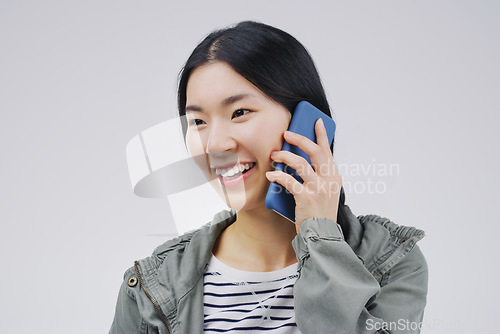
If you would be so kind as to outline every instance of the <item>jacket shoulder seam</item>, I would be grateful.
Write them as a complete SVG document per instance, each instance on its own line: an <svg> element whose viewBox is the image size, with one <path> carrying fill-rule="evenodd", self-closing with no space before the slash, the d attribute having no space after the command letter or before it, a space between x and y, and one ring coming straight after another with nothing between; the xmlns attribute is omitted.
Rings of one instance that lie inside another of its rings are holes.
<svg viewBox="0 0 500 334"><path fill-rule="evenodd" d="M422 230L412 226L400 225L395 223L388 218L379 215L371 214L369 215L361 215L356 217L362 225L372 224L376 224L383 227L388 231L390 235L402 239L407 239L411 237L416 237L417 241L421 239L425 236L425 232Z"/></svg>

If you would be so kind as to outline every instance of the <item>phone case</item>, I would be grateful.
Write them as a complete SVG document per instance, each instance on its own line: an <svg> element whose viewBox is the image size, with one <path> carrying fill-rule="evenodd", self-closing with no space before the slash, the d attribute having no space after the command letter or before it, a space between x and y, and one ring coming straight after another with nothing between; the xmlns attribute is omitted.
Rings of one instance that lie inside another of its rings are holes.
<svg viewBox="0 0 500 334"><path fill-rule="evenodd" d="M314 128L316 122L320 117L323 121L327 132L330 147L334 137L336 126L334 120L307 101L301 101L297 105L290 123L288 130L303 135L316 143L316 137ZM270 186L267 193L265 201L266 207L273 210L286 218L295 224L295 201L293 196L286 188L275 182L271 182ZM310 158L306 153L296 146L284 141L282 149L294 153L303 157L311 164ZM303 181L294 169L282 163L278 163L275 170L283 171L291 175L301 183L303 183Z"/></svg>

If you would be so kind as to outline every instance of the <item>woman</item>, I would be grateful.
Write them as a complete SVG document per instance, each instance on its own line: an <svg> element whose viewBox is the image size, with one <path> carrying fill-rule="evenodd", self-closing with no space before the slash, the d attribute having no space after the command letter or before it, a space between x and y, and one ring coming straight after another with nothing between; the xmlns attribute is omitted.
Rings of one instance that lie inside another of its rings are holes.
<svg viewBox="0 0 500 334"><path fill-rule="evenodd" d="M324 126L319 120L315 126L317 142L286 131L296 104L305 99L330 116L330 109L314 63L305 48L289 34L270 26L246 20L233 27L213 32L196 47L181 72L178 95L179 114L186 117L183 124L188 150L232 210L220 212L211 222L198 230L169 241L157 248L151 257L138 261L127 271L118 299L112 333L210 333L219 332L320 333L417 333L423 316L427 290L427 267L424 257L415 243L423 237L423 232L412 227L399 226L380 216L354 216L344 201L341 178L337 172ZM277 182L293 194L296 202L295 225L265 206L264 200L270 182ZM314 170L306 161L291 153L280 150L284 140L299 147L310 156ZM304 181L303 185L284 173L272 170L275 162L282 162L296 169Z"/></svg>

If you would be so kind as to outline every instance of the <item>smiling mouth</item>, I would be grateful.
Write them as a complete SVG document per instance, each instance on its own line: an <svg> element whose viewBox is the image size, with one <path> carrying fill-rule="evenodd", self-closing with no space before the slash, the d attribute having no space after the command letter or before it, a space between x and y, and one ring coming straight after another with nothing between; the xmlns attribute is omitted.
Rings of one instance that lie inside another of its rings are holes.
<svg viewBox="0 0 500 334"><path fill-rule="evenodd" d="M236 179L250 170L254 167L256 163L252 162L251 163L247 163L243 164L239 163L235 164L233 167L225 168L216 168L215 171L216 175L224 180L229 180Z"/></svg>

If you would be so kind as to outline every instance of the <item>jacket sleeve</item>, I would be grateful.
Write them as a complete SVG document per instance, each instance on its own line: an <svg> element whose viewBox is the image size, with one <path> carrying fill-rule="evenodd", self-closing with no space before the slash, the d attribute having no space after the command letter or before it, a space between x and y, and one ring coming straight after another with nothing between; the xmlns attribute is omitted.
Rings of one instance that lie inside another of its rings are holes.
<svg viewBox="0 0 500 334"><path fill-rule="evenodd" d="M398 263L391 270L388 280L382 288L380 284L367 269L344 239L340 226L330 219L324 218L310 218L302 223L299 233L292 243L298 258L300 275L294 287L296 318L301 333L340 333L344 334L379 333L419 333L425 304L427 289L427 267L422 254L416 246Z"/></svg>
<svg viewBox="0 0 500 334"><path fill-rule="evenodd" d="M133 296L127 292L127 281L124 281L121 286L118 297L116 307L114 319L110 329L109 334L132 334L147 333L146 326L142 319L139 311L137 302Z"/></svg>

